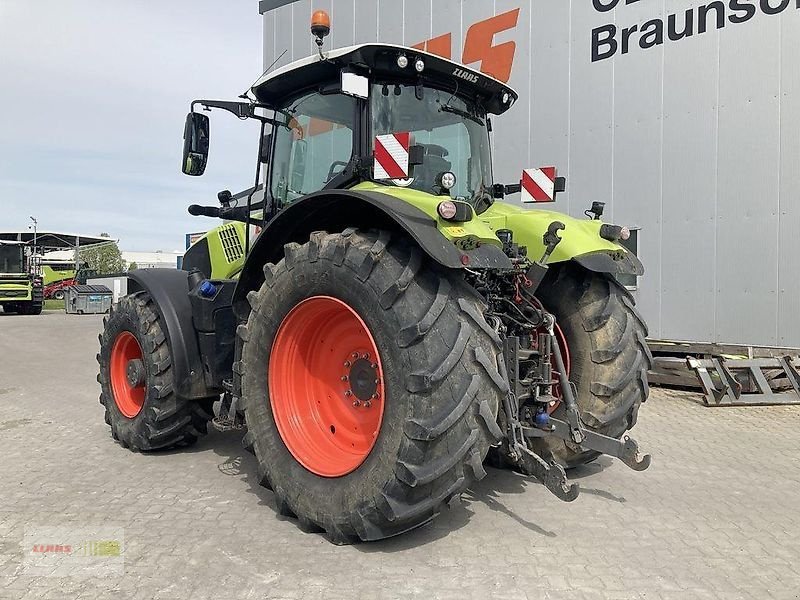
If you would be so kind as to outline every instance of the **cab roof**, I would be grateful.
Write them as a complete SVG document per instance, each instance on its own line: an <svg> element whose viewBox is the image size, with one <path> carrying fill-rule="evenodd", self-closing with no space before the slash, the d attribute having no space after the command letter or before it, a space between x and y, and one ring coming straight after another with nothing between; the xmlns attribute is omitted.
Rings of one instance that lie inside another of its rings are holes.
<svg viewBox="0 0 800 600"><path fill-rule="evenodd" d="M458 95L478 100L490 114L501 114L508 110L518 98L518 94L509 86L494 78L436 55L416 49L397 45L370 43L329 51L324 61L317 55L294 62L262 76L254 85L252 90L258 101L273 106L304 91L317 87L338 83L341 71L345 68L378 80L384 79L415 82L420 80L426 85L454 92ZM397 60L402 53L408 58L408 66L403 68L398 67ZM414 65L419 58L426 64L422 74L417 73ZM504 96L509 101L503 102Z"/></svg>

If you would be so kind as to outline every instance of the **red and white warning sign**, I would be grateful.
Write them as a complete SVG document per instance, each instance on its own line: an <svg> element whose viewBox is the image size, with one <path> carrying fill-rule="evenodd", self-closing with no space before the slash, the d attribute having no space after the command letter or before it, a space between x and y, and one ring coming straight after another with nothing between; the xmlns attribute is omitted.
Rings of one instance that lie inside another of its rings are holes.
<svg viewBox="0 0 800 600"><path fill-rule="evenodd" d="M557 176L557 171L556 167L543 167L536 169L527 169L523 171L521 184L522 190L522 202L528 203L549 202L555 201L555 187Z"/></svg>
<svg viewBox="0 0 800 600"><path fill-rule="evenodd" d="M411 133L406 132L376 136L375 143L374 177L378 180L389 179L404 179L409 177L409 150L411 142Z"/></svg>

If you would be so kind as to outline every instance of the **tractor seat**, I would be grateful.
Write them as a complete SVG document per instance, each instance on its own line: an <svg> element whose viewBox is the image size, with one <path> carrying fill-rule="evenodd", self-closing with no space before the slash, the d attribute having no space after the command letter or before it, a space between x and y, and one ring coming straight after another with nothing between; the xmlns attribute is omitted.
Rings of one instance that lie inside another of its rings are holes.
<svg viewBox="0 0 800 600"><path fill-rule="evenodd" d="M445 148L441 146L433 144L420 144L424 149L424 159L423 164L415 167L415 183L410 187L423 191L430 192L434 186L438 175L452 170L452 163L445 158L449 155L449 151Z"/></svg>

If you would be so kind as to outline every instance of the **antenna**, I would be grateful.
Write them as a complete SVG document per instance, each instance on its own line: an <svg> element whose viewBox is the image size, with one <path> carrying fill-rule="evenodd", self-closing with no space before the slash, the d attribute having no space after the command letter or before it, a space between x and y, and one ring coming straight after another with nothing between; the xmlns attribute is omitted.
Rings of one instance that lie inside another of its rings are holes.
<svg viewBox="0 0 800 600"><path fill-rule="evenodd" d="M238 97L246 100L250 100L249 95L253 86L265 75L272 70L273 67L285 56L288 51L287 47L273 62L251 85L246 91Z"/></svg>

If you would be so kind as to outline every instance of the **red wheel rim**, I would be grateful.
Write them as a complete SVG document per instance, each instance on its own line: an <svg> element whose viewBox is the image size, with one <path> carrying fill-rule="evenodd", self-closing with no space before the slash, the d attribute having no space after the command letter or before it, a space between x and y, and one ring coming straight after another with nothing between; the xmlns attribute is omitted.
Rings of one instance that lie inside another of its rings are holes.
<svg viewBox="0 0 800 600"><path fill-rule="evenodd" d="M343 301L328 296L316 296L301 302L291 310L280 325L271 353L268 375L271 409L282 440L293 457L309 471L323 477L341 477L354 471L365 461L375 445L383 418L385 390L381 361L376 344L367 326L357 313Z"/></svg>
<svg viewBox="0 0 800 600"><path fill-rule="evenodd" d="M117 337L111 350L110 371L111 386L115 402L120 412L127 418L135 418L143 408L146 389L144 381L132 381L129 375L129 369L132 361L138 361L143 366L143 354L142 349L137 339L131 332L123 331Z"/></svg>

